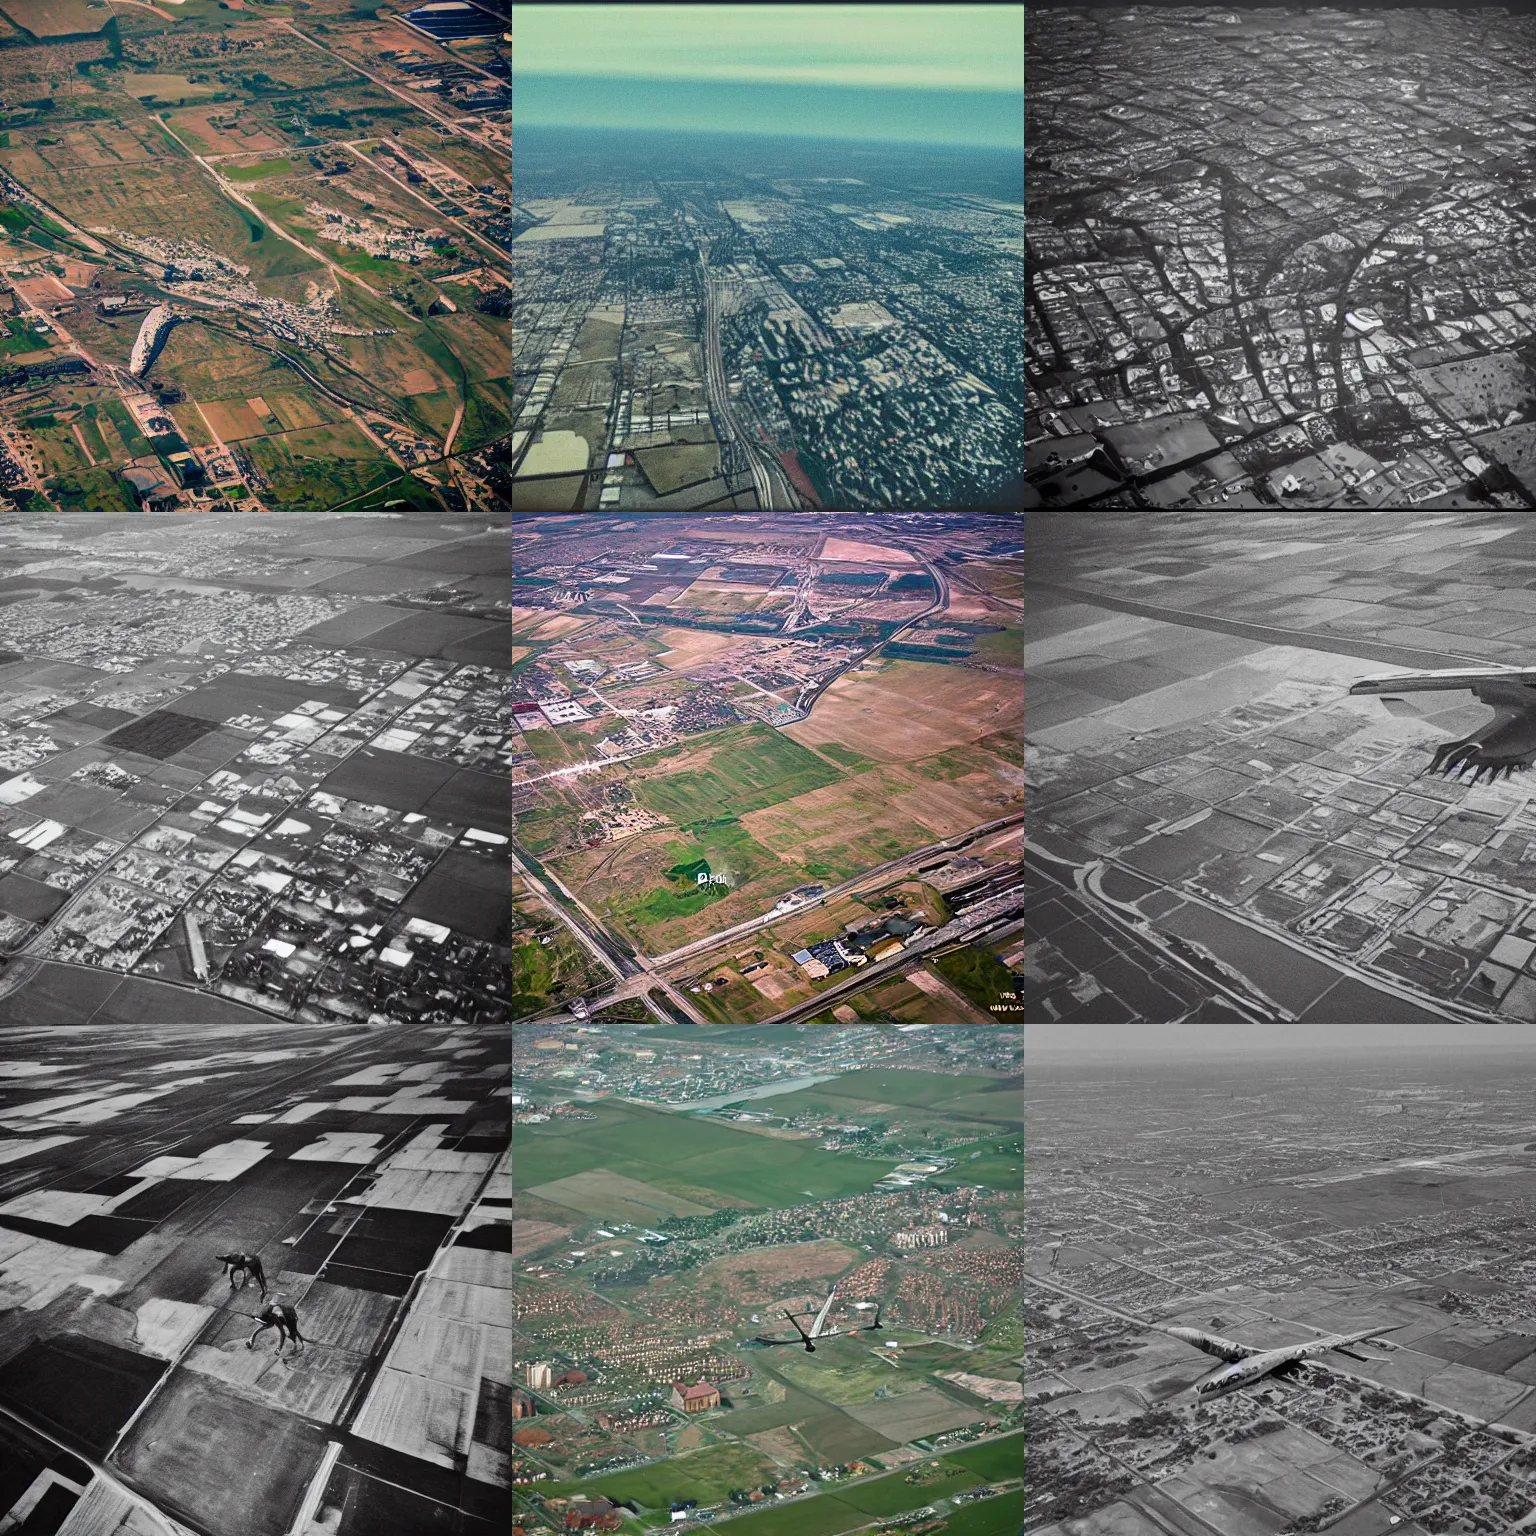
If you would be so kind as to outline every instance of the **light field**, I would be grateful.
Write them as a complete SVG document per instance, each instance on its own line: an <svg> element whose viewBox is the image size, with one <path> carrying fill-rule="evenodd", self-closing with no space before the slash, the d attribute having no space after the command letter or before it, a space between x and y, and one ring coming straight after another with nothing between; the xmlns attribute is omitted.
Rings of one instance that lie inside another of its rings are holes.
<svg viewBox="0 0 1536 1536"><path fill-rule="evenodd" d="M623 1221L639 1225L650 1225L672 1216L708 1214L709 1208L637 1180L616 1174L607 1169L597 1169L528 1188L528 1192L541 1199L601 1219Z"/></svg>
<svg viewBox="0 0 1536 1536"><path fill-rule="evenodd" d="M1021 728L1023 709L1018 689L997 676L925 661L882 662L873 673L864 668L837 679L822 696L810 718L786 727L784 734L806 744L837 742L884 762L909 762L938 755L949 747Z"/></svg>

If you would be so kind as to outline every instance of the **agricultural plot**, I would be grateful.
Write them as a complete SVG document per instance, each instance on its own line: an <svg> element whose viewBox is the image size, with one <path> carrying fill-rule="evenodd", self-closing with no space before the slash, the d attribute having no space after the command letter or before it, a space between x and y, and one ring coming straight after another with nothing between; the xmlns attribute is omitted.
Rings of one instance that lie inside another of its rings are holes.
<svg viewBox="0 0 1536 1536"><path fill-rule="evenodd" d="M813 1242L768 1246L712 1261L697 1272L700 1284L721 1286L736 1300L751 1305L769 1302L784 1297L797 1287L808 1286L818 1291L824 1290L833 1278L862 1259L860 1251L829 1239Z"/></svg>
<svg viewBox="0 0 1536 1536"><path fill-rule="evenodd" d="M944 1000L916 986L906 977L892 977L881 981L867 990L841 996L836 1005L851 1010L858 1020L875 1023L953 1023L954 1008ZM841 1021L829 1011L816 1017L815 1022L829 1024Z"/></svg>
<svg viewBox="0 0 1536 1536"><path fill-rule="evenodd" d="M925 1465L919 1474L920 1482L908 1481L914 1474L910 1468L842 1490L838 1494L846 1503L871 1515L885 1517L922 1507L940 1498L949 1498L984 1481L973 1471L940 1463Z"/></svg>
<svg viewBox="0 0 1536 1536"><path fill-rule="evenodd" d="M834 1536L870 1523L870 1517L834 1495L824 1494L810 1499L796 1501L778 1508L758 1512L730 1520L726 1528L735 1536Z"/></svg>
<svg viewBox="0 0 1536 1536"><path fill-rule="evenodd" d="M796 1356L785 1350L785 1358L775 1362L775 1372L806 1391L841 1407L874 1403L877 1399L882 1403L925 1390L924 1379L878 1356L874 1348L863 1339L837 1339L818 1347L817 1354Z"/></svg>
<svg viewBox="0 0 1536 1536"><path fill-rule="evenodd" d="M640 1181L616 1174L607 1169L597 1169L528 1188L529 1193L543 1200L599 1219L623 1221L647 1227L669 1217L707 1214L709 1208Z"/></svg>
<svg viewBox="0 0 1536 1536"><path fill-rule="evenodd" d="M696 1190L722 1197L714 1203L753 1205L776 1209L800 1203L806 1198L829 1199L867 1190L895 1164L884 1160L844 1158L800 1142L757 1137L725 1126L633 1106L596 1105L597 1121L568 1126L517 1126L515 1139L519 1183L525 1188L601 1167L692 1199Z"/></svg>
<svg viewBox="0 0 1536 1536"><path fill-rule="evenodd" d="M1014 1013L1020 982L989 948L967 945L936 956L929 961L933 968L976 1005L1001 1017Z"/></svg>
<svg viewBox="0 0 1536 1536"><path fill-rule="evenodd" d="M947 1516L944 1536L1015 1536L1022 1528L1024 1517L1024 1494L1022 1488L993 1498L977 1501L954 1510Z"/></svg>
<svg viewBox="0 0 1536 1536"><path fill-rule="evenodd" d="M671 816L679 825L744 814L840 780L844 776L823 759L767 726L751 724L712 733L705 742L672 748L634 761L636 795L652 810Z"/></svg>
<svg viewBox="0 0 1536 1536"><path fill-rule="evenodd" d="M921 1071L868 1069L842 1074L831 1086L837 1096L893 1104L930 1106L941 1105L964 1094L986 1091L994 1087L996 1080L988 1077L943 1074Z"/></svg>
<svg viewBox="0 0 1536 1536"><path fill-rule="evenodd" d="M660 497L686 487L714 480L720 474L720 460L718 444L712 440L707 443L695 445L672 445L636 450L634 456L652 490ZM751 602L744 598L735 607L718 601L709 605L719 611L745 611L760 604L761 599Z"/></svg>
<svg viewBox="0 0 1536 1536"><path fill-rule="evenodd" d="M731 1489L755 1486L778 1476L773 1463L753 1448L742 1444L717 1446L638 1469L586 1479L580 1486L587 1492L596 1492L613 1501L632 1500L645 1508L666 1510L672 1502L691 1497L702 1504L723 1502Z"/></svg>
<svg viewBox="0 0 1536 1536"><path fill-rule="evenodd" d="M837 742L882 762L907 762L937 756L953 745L977 741L994 733L1018 731L1022 722L1022 699L1018 689L996 675L918 661L897 661L843 675L828 688L810 718L787 727L784 733L805 744ZM900 733L889 730L891 720L902 721Z"/></svg>
<svg viewBox="0 0 1536 1536"><path fill-rule="evenodd" d="M708 932L760 911L797 882L797 872L760 847L737 824L724 819L694 828L689 840L678 842L672 829L660 829L560 859L560 877L590 905L599 907L646 952L660 953L683 942L703 924ZM696 864L730 871L731 885L690 883L682 872ZM549 823L541 831L555 830Z"/></svg>
<svg viewBox="0 0 1536 1536"><path fill-rule="evenodd" d="M394 464L350 425L340 425L255 440L248 445L253 463L268 477L275 498L283 505L296 510L321 510L369 490L397 474Z"/></svg>
<svg viewBox="0 0 1536 1536"><path fill-rule="evenodd" d="M927 1387L919 1391L851 1407L847 1411L862 1424L901 1443L980 1421L988 1416L986 1410L969 1408L956 1402L935 1388Z"/></svg>
<svg viewBox="0 0 1536 1536"><path fill-rule="evenodd" d="M984 1481L991 1482L1002 1481L1023 1475L1024 1439L1022 1432L946 1454L943 1460L976 1474Z"/></svg>

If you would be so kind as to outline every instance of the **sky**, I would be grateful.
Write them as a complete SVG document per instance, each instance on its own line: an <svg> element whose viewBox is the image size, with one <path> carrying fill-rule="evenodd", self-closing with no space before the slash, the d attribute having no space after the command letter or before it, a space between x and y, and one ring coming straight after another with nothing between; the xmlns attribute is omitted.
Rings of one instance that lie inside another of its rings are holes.
<svg viewBox="0 0 1536 1536"><path fill-rule="evenodd" d="M1023 133L1023 5L613 5L513 4L513 124L728 131L1021 148Z"/></svg>

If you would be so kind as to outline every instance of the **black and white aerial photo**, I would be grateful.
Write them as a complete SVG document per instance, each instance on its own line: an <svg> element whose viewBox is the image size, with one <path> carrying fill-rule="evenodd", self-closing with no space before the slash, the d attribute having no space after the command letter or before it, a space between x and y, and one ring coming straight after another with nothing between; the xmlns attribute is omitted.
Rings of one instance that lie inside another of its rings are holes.
<svg viewBox="0 0 1536 1536"><path fill-rule="evenodd" d="M1517 7L1151 5L1030 7L1027 50L1027 497L1030 505L1074 507L1536 508L1536 354L1532 348L1536 214L1532 165L1536 16Z"/></svg>

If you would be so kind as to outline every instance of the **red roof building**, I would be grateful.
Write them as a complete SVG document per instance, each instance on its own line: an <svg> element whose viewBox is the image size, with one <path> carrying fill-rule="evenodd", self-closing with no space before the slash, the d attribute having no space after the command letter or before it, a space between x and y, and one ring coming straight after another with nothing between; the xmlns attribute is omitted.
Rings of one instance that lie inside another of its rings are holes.
<svg viewBox="0 0 1536 1536"><path fill-rule="evenodd" d="M691 1386L679 1381L674 1382L669 1401L672 1407L686 1413L697 1413L719 1407L721 1400L718 1388L702 1380Z"/></svg>

